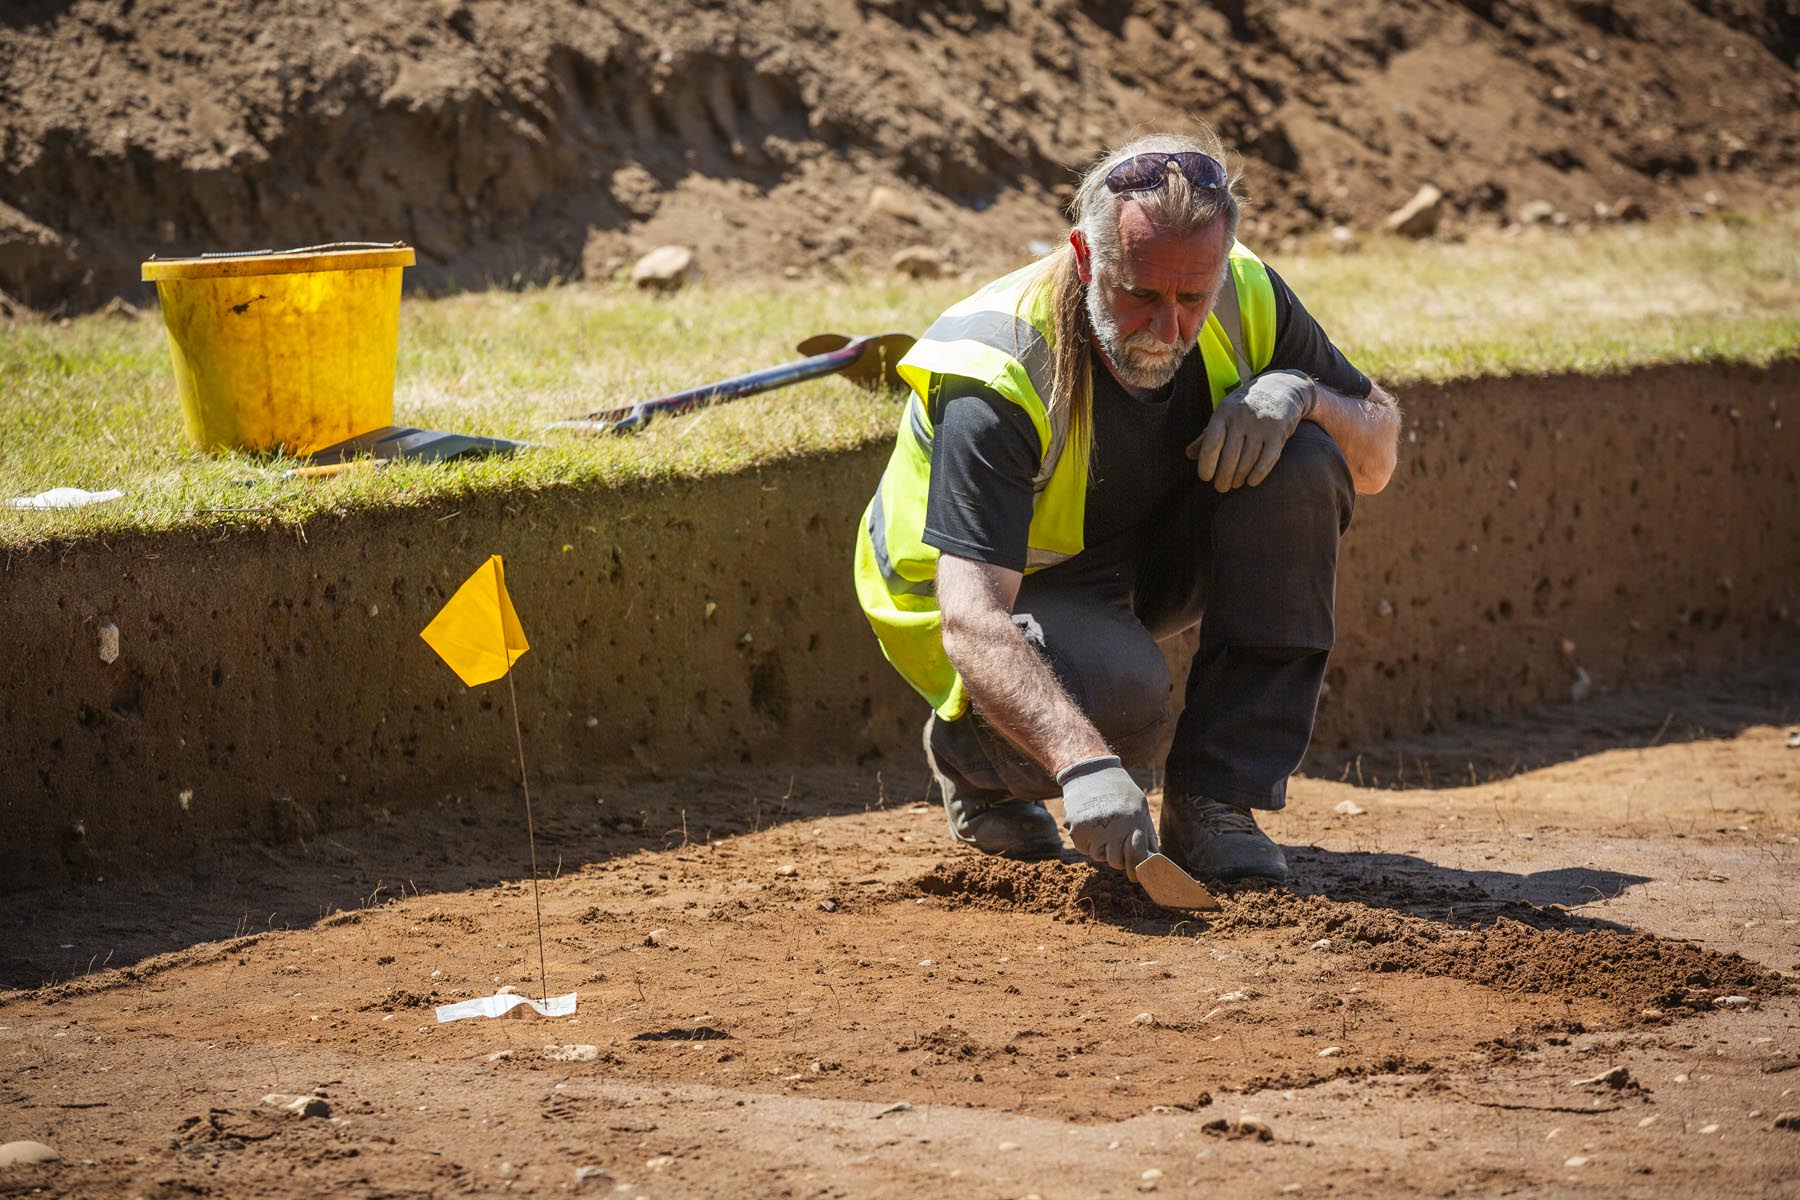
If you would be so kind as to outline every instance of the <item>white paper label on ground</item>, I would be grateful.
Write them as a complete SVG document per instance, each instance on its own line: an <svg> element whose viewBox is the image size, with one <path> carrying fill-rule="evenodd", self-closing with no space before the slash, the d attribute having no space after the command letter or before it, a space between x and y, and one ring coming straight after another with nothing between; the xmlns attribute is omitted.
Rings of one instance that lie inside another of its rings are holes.
<svg viewBox="0 0 1800 1200"><path fill-rule="evenodd" d="M51 509L74 508L121 498L124 493L115 489L95 492L73 487L61 487L42 492L32 496L15 498L7 501L9 507L23 509Z"/></svg>
<svg viewBox="0 0 1800 1200"><path fill-rule="evenodd" d="M444 1023L470 1018L524 1017L533 1014L545 1017L560 1017L573 1015L576 1011L577 993L569 993L542 1001L518 994L505 994L493 995L436 1007L437 1022Z"/></svg>

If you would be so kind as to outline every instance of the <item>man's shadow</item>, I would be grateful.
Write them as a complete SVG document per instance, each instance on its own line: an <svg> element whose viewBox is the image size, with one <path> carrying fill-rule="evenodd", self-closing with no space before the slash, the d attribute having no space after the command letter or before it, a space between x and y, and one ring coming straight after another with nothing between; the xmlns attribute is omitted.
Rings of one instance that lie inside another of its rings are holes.
<svg viewBox="0 0 1800 1200"><path fill-rule="evenodd" d="M1500 870L1468 870L1446 867L1410 854L1328 850L1311 846L1286 847L1291 873L1288 891L1381 908L1463 929L1486 927L1501 918L1545 929L1632 931L1630 927L1581 909L1617 897L1631 887L1652 881L1647 877L1618 871L1569 867L1523 873Z"/></svg>

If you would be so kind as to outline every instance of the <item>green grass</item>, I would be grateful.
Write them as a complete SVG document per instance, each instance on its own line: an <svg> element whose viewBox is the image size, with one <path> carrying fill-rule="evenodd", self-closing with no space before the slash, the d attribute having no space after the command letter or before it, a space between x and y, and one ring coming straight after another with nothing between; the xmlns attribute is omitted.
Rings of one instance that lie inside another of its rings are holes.
<svg viewBox="0 0 1800 1200"><path fill-rule="evenodd" d="M94 316L63 323L0 326L0 498L64 486L123 489L125 499L80 510L35 513L0 508L0 544L13 550L51 539L108 533L296 523L324 514L377 506L439 503L476 492L607 486L630 480L730 470L804 451L846 449L889 438L899 413L897 398L873 397L835 379L811 383L654 425L636 438L583 439L540 431L543 421L617 405L790 359L794 342L814 332L919 331L972 282L897 283L884 279L822 284L808 282L714 283L661 300L620 287L580 285L404 302L394 416L403 424L540 441L545 447L510 460L364 470L324 480L281 480L285 461L198 453L184 442L165 339L158 320ZM1403 396L1407 382L1477 376L1606 371L1677 360L1760 364L1800 354L1800 214L1624 227L1583 236L1545 231L1445 245L1376 240L1348 255L1312 244L1270 258L1351 359Z"/></svg>

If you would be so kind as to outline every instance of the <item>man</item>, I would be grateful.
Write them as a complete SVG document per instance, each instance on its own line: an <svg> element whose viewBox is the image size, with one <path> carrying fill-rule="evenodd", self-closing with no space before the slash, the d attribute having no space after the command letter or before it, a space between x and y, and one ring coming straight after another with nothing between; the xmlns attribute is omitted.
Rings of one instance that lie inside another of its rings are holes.
<svg viewBox="0 0 1800 1200"><path fill-rule="evenodd" d="M1026 858L1058 855L1062 840L1043 800L1061 794L1066 829L1076 850L1128 872L1158 848L1201 878L1286 877L1286 860L1252 815L1277 809L1310 738L1334 625L1335 562L1356 494L1381 491L1394 469L1400 415L1392 399L1345 360L1282 280L1235 240L1241 203L1215 140L1144 137L1109 154L1081 180L1067 247L993 283L939 317L898 368L913 390L889 464L860 526L855 568L858 596L888 658L932 705L924 746L954 838L983 852ZM1166 766L1160 837L1142 791L1122 767L1159 744L1171 684L1158 642L1200 623L1200 640Z"/></svg>

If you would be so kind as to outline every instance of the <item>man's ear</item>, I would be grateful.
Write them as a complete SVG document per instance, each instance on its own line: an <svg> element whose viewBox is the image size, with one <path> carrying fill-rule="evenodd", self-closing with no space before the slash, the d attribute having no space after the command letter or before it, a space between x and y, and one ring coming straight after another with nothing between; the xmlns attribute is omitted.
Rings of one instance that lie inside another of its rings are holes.
<svg viewBox="0 0 1800 1200"><path fill-rule="evenodd" d="M1090 247L1083 231L1078 227L1071 230L1069 241L1074 250L1079 278L1084 285L1093 283L1093 276Z"/></svg>

